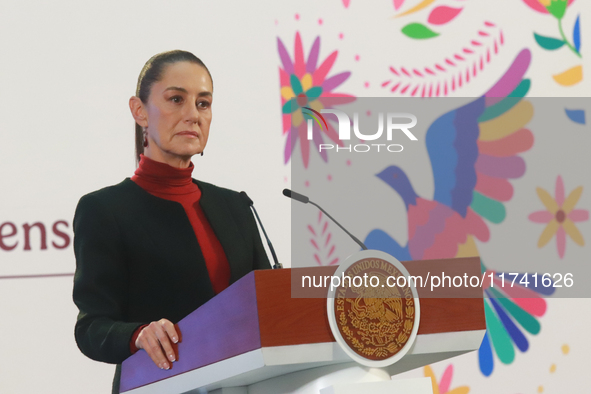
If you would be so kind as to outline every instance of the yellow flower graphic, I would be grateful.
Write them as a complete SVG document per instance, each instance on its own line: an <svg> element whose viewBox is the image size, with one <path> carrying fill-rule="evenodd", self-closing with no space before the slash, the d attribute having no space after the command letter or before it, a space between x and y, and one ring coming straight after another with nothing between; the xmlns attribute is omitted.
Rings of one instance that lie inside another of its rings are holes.
<svg viewBox="0 0 591 394"><path fill-rule="evenodd" d="M555 193L554 199L546 190L539 187L536 190L538 195L547 210L534 212L529 215L529 219L536 223L545 223L547 224L538 241L538 247L540 248L544 246L556 235L558 253L560 258L563 258L566 246L566 233L576 243L583 247L585 243L583 237L575 223L585 221L589 219L589 211L582 209L574 209L582 194L583 190L582 185L576 188L565 198L564 186L562 177L558 176L556 180Z"/></svg>
<svg viewBox="0 0 591 394"><path fill-rule="evenodd" d="M424 377L430 377L432 381L433 394L468 394L470 390L468 386L462 386L451 389L451 382L453 374L453 366L451 363L445 370L439 382L437 382L434 372L430 366L424 366Z"/></svg>

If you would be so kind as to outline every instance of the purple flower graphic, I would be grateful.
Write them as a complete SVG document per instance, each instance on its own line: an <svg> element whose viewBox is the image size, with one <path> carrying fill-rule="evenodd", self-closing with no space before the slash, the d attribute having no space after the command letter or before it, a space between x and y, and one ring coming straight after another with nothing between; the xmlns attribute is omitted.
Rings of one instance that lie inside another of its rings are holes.
<svg viewBox="0 0 591 394"><path fill-rule="evenodd" d="M309 107L316 111L338 104L345 104L355 100L354 96L333 91L349 78L351 72L343 72L327 78L337 58L338 51L333 51L319 66L320 42L320 37L316 37L307 58L305 58L300 32L296 32L293 61L281 39L277 39L279 55L282 65L279 69L280 77L283 120L283 133L287 135L284 153L285 164L289 161L299 140L304 167L308 168L310 146L307 134L306 116L302 111L302 107ZM313 128L313 141L316 147L324 143L323 133L337 144L342 146L342 142L338 138L338 134L329 122L326 129ZM319 153L325 162L329 161L325 150Z"/></svg>

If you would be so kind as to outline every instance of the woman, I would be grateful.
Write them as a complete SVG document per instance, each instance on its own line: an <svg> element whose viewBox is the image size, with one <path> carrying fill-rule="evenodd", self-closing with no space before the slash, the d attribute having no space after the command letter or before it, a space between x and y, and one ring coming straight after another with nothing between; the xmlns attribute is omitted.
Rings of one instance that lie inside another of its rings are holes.
<svg viewBox="0 0 591 394"><path fill-rule="evenodd" d="M75 329L76 342L84 354L95 360L118 364L113 385L113 393L119 393L120 363L136 351L143 348L159 368L168 369L176 359L173 344L180 340L180 333L174 324L238 279L254 269L271 268L249 207L236 192L192 179L192 156L203 152L207 143L212 115L213 81L205 65L190 52L172 51L156 55L147 62L139 76L136 94L128 103L136 123L136 149L139 166L132 178L81 197L77 207L74 220L74 247L77 266L74 281L73 299L80 311Z"/></svg>

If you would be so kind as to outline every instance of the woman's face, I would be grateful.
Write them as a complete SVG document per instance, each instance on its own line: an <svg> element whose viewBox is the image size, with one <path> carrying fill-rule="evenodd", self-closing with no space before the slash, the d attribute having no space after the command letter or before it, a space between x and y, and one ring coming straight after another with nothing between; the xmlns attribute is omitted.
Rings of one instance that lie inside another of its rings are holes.
<svg viewBox="0 0 591 394"><path fill-rule="evenodd" d="M212 115L212 82L206 69L194 63L182 61L165 66L161 80L152 85L148 101L144 108L147 125L148 146L144 149L144 154L152 159L170 164L177 167L186 167L189 163L191 156L203 152L207 142Z"/></svg>

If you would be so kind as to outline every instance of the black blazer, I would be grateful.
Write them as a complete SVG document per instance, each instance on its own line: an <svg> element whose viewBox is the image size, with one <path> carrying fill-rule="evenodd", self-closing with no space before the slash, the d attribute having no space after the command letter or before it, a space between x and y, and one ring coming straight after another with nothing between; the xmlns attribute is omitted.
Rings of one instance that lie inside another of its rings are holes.
<svg viewBox="0 0 591 394"><path fill-rule="evenodd" d="M129 344L134 331L141 325L164 318L176 323L215 295L208 274L204 259L191 224L181 204L155 197L127 178L121 183L83 196L77 206L73 224L76 271L74 278L73 298L80 311L75 328L76 343L83 353L94 360L119 364L131 355ZM271 268L261 241L256 223L248 205L241 198L237 192L194 180L202 192L200 204L224 250L230 266L232 283L254 269ZM117 372L114 384L118 388L119 378Z"/></svg>

